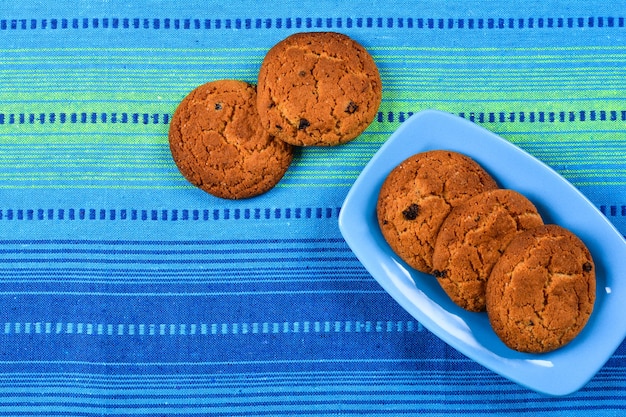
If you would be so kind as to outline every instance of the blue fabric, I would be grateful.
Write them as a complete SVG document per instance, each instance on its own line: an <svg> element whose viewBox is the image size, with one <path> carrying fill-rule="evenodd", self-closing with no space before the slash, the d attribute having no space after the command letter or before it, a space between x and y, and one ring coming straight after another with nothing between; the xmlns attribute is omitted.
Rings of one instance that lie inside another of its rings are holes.
<svg viewBox="0 0 626 417"><path fill-rule="evenodd" d="M477 365L440 341L396 304L365 271L338 233L337 218L344 197L366 162L405 119L421 109L434 108L455 113L496 132L553 167L575 185L626 235L626 12L617 2L588 1L569 4L551 1L467 2L453 7L438 1L276 3L272 2L48 2L19 0L4 4L0 14L0 360L0 415L402 415L622 415L626 406L626 348L623 344L594 378L579 392L563 398L550 398L522 388ZM265 51L292 32L338 30L361 42L374 55L383 79L383 101L377 118L361 137L341 147L300 149L282 183L265 195L242 201L222 201L190 186L177 171L167 147L167 129L177 103L198 84L229 77L254 82Z"/></svg>

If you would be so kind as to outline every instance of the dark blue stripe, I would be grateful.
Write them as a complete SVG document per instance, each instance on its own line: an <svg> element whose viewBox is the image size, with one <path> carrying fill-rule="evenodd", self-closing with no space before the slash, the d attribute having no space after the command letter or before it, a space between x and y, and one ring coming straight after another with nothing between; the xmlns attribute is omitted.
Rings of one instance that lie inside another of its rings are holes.
<svg viewBox="0 0 626 417"><path fill-rule="evenodd" d="M10 208L0 209L0 220L11 221L40 221L53 220L76 221L146 221L153 222L164 221L168 222L189 221L260 220L305 219L335 219L339 217L340 207L297 207L293 208L273 208L231 209L227 208L217 209L115 209L104 208L96 209L72 208L31 208L14 209ZM133 243L129 241L92 241L98 244L204 244L210 241L171 241L156 241L152 243L148 241L137 241ZM602 204L598 208L606 217L626 217L626 204L614 204L608 205ZM29 240L28 243L43 243L62 244L63 240L47 241L33 241ZM90 245L90 241L67 241L72 244L82 243ZM20 240L2 240L6 243L22 241ZM286 242L283 240L275 240L275 242ZM263 240L259 243L271 243ZM225 242L236 243L233 241L223 241Z"/></svg>
<svg viewBox="0 0 626 417"><path fill-rule="evenodd" d="M52 208L14 209L10 208L0 209L0 220L67 220L71 221L78 220L110 220L115 221L119 220L146 221L195 221L281 219L333 219L338 218L340 207L291 207L289 208L251 208L241 209L237 208L203 209L119 209Z"/></svg>
<svg viewBox="0 0 626 417"><path fill-rule="evenodd" d="M211 404L204 401L194 402L194 398L205 399L201 394L179 395L147 395L143 396L115 395L114 400L112 396L106 395L54 394L54 398L68 398L66 402L37 402L37 407L61 407L100 410L106 407L102 405L77 401L76 397L112 399L110 406L119 410L156 409L168 409L174 412L179 408L195 407L209 411L214 408L225 408L232 407L232 411L223 415L268 415L267 407L271 407L270 415L276 414L275 407L281 406L280 414L296 415L307 412L307 406L311 406L310 412L338 415L335 407L329 407L326 412L319 409L320 405L333 406L342 405L342 416L345 412L365 414L369 413L359 408L350 411L350 405L368 405L374 414L412 411L450 415L450 409L438 409L440 405L436 398L423 399L406 392L392 393L404 397L400 399L387 398L381 403L381 392L366 390L358 391L343 391L339 389L330 391L316 390L315 394L323 397L315 399L299 399L298 397L313 397L313 392L285 392L224 395L219 403ZM485 393L494 393L490 390L461 390L446 393L446 404L456 409L467 405L467 400L458 398L463 395L472 396L472 405L498 405L498 408L480 409L476 410L464 408L462 413L481 414L536 412L573 411L597 410L598 405L571 405L566 401L558 399L536 399L533 406L526 407L507 403L507 396L500 397L496 396L485 397ZM602 403L602 410L625 410L626 405L620 403L622 397L601 396L595 397L590 401ZM123 404L124 399L142 400L163 399L163 403L151 403ZM20 395L11 395L16 401L13 406L31 404L26 400L19 402ZM247 403L235 401L235 397L242 399L253 397L254 401ZM173 400L188 399L185 403L168 404L167 399ZM257 408L258 411L237 412L238 408ZM367 394L376 394L370 400ZM29 392L25 397L33 397ZM526 392L519 390L518 395ZM347 395L356 399L347 399ZM345 397L333 399L334 396Z"/></svg>
<svg viewBox="0 0 626 417"><path fill-rule="evenodd" d="M124 112L119 113L115 112L108 113L104 112L84 112L78 113L74 112L70 113L64 112L34 113L10 113L2 114L0 118L0 124L53 124L57 123L64 124L105 124L109 123L114 124L168 124L171 118L171 114L167 113L142 113L136 112L132 113Z"/></svg>
<svg viewBox="0 0 626 417"><path fill-rule="evenodd" d="M27 258L0 258L0 263L14 264L29 263L53 264L64 263L97 264L205 264L225 264L232 263L234 259L217 259L211 258L210 260L204 259L93 259L71 258L53 258L49 259ZM321 262L325 263L334 262L344 262L355 261L354 256L348 257L288 257L266 258L237 258L236 262L241 264L269 263L274 262L278 263L293 262Z"/></svg>
<svg viewBox="0 0 626 417"><path fill-rule="evenodd" d="M49 124L139 124L147 125L152 124L169 124L172 115L168 113L114 112L90 112L74 113L60 112L34 113L0 113L0 125ZM529 122L548 123L561 123L595 121L626 122L626 109L582 109L575 111L509 111L505 110L494 112L459 112L459 116L476 122L521 123ZM405 111L397 111L379 112L375 119L377 123L396 122L403 122L417 111L407 110Z"/></svg>
<svg viewBox="0 0 626 417"><path fill-rule="evenodd" d="M284 18L280 17L270 18L266 17L246 18L178 18L162 17L132 18L104 17L82 18L43 18L33 19L17 18L0 20L0 30L85 30L89 29L114 30L230 30L235 29L258 30L274 29L351 28L370 28L440 30L495 30L518 29L569 29L592 28L622 28L626 25L623 16L551 17L525 17L496 16L480 18L449 18L427 17L420 18L406 17L292 17Z"/></svg>

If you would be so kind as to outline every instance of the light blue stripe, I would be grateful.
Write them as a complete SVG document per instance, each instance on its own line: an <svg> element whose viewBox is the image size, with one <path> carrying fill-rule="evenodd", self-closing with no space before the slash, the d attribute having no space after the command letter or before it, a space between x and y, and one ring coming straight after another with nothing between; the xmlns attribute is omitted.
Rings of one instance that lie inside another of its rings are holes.
<svg viewBox="0 0 626 417"><path fill-rule="evenodd" d="M191 292L109 292L87 291L1 291L0 296L20 296L35 295L39 296L46 295L80 296L111 297L118 297L122 298L131 297L163 297L168 298L179 297L236 296L290 295L295 295L316 294L320 295L339 294L386 294L385 290L292 290L258 291L239 291Z"/></svg>
<svg viewBox="0 0 626 417"><path fill-rule="evenodd" d="M424 330L421 324L413 321L381 320L337 320L333 321L292 321L270 322L190 323L110 323L56 322L4 322L4 335L34 334L62 335L75 334L98 336L108 335L125 336L193 336L214 334L227 335L286 334L307 333L343 333L347 334L362 333L397 333L420 332Z"/></svg>

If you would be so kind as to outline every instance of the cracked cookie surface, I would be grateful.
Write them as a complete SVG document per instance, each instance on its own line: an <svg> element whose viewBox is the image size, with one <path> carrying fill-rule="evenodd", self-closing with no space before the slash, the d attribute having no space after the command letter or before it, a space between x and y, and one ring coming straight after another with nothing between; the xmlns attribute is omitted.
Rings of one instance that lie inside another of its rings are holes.
<svg viewBox="0 0 626 417"><path fill-rule="evenodd" d="M169 143L172 156L182 175L191 183L203 190L218 197L230 199L240 199L255 196L267 191L278 183L290 165L293 155L293 146L275 138L263 129L256 110L256 87L242 81L230 80L220 80L204 84L191 91L181 102L174 113L169 130Z"/></svg>
<svg viewBox="0 0 626 417"><path fill-rule="evenodd" d="M413 155L405 160L392 170L383 183L377 200L377 218L383 236L395 253L409 265L422 272L432 273L433 268L432 259L435 242L440 226L453 208L473 196L485 191L498 188L496 182L480 165L470 158L460 153L444 150L433 150Z"/></svg>
<svg viewBox="0 0 626 417"><path fill-rule="evenodd" d="M596 294L595 266L589 251L581 240L567 229L556 225L544 225L519 234L512 241L494 267L487 283L487 311L490 322L495 332L506 345L515 350L533 353L549 352L563 346L573 340L585 326L593 310Z"/></svg>
<svg viewBox="0 0 626 417"><path fill-rule="evenodd" d="M380 75L374 60L364 47L346 35L332 32L295 33L272 47L265 56L258 74L258 109L263 125L268 132L289 143L300 146L333 146L353 140L368 127L376 115L382 98L382 85Z"/></svg>
<svg viewBox="0 0 626 417"><path fill-rule="evenodd" d="M497 189L483 192L453 208L441 226L435 244L433 255L433 273L444 290L456 304L467 310L476 312L485 310L485 294L487 281L493 267L513 238L518 234L526 230L543 225L543 221L536 208L526 197L515 191L507 189Z"/></svg>

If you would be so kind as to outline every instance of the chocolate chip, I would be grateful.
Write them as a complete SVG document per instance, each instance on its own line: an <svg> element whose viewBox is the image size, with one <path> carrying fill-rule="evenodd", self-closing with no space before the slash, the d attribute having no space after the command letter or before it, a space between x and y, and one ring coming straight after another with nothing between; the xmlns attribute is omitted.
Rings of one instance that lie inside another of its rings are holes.
<svg viewBox="0 0 626 417"><path fill-rule="evenodd" d="M411 204L409 207L402 212L403 216L406 220L415 220L417 217L419 210L419 206L416 204Z"/></svg>
<svg viewBox="0 0 626 417"><path fill-rule="evenodd" d="M584 272L591 272L593 268L592 264L588 262L585 262L582 267Z"/></svg>
<svg viewBox="0 0 626 417"><path fill-rule="evenodd" d="M447 270L441 270L443 271L437 270L433 270L433 275L437 278L445 278L447 275Z"/></svg>
<svg viewBox="0 0 626 417"><path fill-rule="evenodd" d="M217 111L222 110L222 104L220 103L216 103L214 107L215 110Z"/></svg>
<svg viewBox="0 0 626 417"><path fill-rule="evenodd" d="M299 72L299 76L301 77L305 77L307 73L305 72L307 71L302 70Z"/></svg>
<svg viewBox="0 0 626 417"><path fill-rule="evenodd" d="M301 118L299 122L298 129L299 130L303 130L310 126L310 122L307 119Z"/></svg>
<svg viewBox="0 0 626 417"><path fill-rule="evenodd" d="M358 109L358 105L352 101L350 101L347 106L345 110L346 113L351 114L355 113Z"/></svg>

